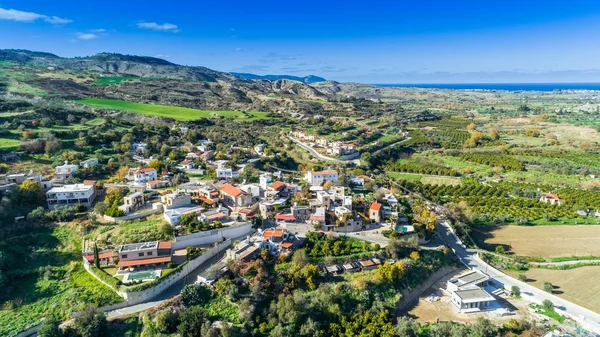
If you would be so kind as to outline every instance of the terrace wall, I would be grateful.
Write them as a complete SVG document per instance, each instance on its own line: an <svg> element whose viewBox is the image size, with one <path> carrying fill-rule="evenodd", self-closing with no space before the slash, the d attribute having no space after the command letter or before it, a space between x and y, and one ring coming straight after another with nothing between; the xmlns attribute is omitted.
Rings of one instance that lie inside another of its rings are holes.
<svg viewBox="0 0 600 337"><path fill-rule="evenodd" d="M220 242L227 239L233 239L249 235L252 231L252 222L246 222L238 225L207 231L200 232L182 236L177 236L172 244L172 249L175 250L181 249L192 246L199 246L212 244L216 242Z"/></svg>

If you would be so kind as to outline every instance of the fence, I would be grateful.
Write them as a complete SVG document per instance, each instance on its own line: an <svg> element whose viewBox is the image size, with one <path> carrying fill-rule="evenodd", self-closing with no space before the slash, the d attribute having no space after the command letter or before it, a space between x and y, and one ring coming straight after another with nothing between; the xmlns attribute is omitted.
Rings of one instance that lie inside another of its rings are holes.
<svg viewBox="0 0 600 337"><path fill-rule="evenodd" d="M176 250L192 246L198 246L207 245L227 239L235 239L250 234L252 230L252 224L248 222L243 223L228 227L207 231L200 232L182 236L177 236L172 244L172 249Z"/></svg>

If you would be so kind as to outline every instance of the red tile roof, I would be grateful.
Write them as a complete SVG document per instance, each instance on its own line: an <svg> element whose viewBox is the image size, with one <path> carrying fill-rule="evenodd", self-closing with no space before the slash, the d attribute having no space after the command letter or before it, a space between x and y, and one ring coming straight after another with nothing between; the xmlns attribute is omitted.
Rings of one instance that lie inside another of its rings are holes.
<svg viewBox="0 0 600 337"><path fill-rule="evenodd" d="M211 205L215 204L215 201L211 199L205 198L201 198L203 197L199 198L199 200L209 205Z"/></svg>
<svg viewBox="0 0 600 337"><path fill-rule="evenodd" d="M548 199L552 199L559 200L559 198L557 194L549 193L548 193L543 196Z"/></svg>
<svg viewBox="0 0 600 337"><path fill-rule="evenodd" d="M244 192L240 189L230 184L225 184L221 187L220 191L233 197L237 197L241 196Z"/></svg>
<svg viewBox="0 0 600 337"><path fill-rule="evenodd" d="M166 181L160 180L151 180L153 181L149 181L148 184L153 185L157 185L162 183L166 183Z"/></svg>
<svg viewBox="0 0 600 337"><path fill-rule="evenodd" d="M217 212L219 213L212 214L206 217L208 219L217 219L227 216L223 213L221 212Z"/></svg>
<svg viewBox="0 0 600 337"><path fill-rule="evenodd" d="M120 260L118 264L116 265L120 268L125 267L139 266L151 264L167 263L171 262L171 256L163 256L165 257L160 257L147 259L131 260Z"/></svg>
<svg viewBox="0 0 600 337"><path fill-rule="evenodd" d="M315 174L329 175L338 174L338 171L334 170L327 170L323 171L315 172L313 173Z"/></svg>
<svg viewBox="0 0 600 337"><path fill-rule="evenodd" d="M382 204L380 203L375 202L371 204L370 208L371 210L380 211L382 207Z"/></svg>
<svg viewBox="0 0 600 337"><path fill-rule="evenodd" d="M190 160L186 160L188 159L184 160L181 162L180 161L180 165L186 165L192 163L192 161Z"/></svg>
<svg viewBox="0 0 600 337"><path fill-rule="evenodd" d="M373 266L376 264L371 260L361 260L358 262L362 265L360 266L367 267Z"/></svg>
<svg viewBox="0 0 600 337"><path fill-rule="evenodd" d="M291 221L295 221L296 219L292 214L288 214L278 213L280 214L276 214L275 217L276 220Z"/></svg>
<svg viewBox="0 0 600 337"><path fill-rule="evenodd" d="M289 242L283 242L281 245L281 247L287 249L292 247L293 245L293 243Z"/></svg>
<svg viewBox="0 0 600 337"><path fill-rule="evenodd" d="M113 251L106 251L102 252L99 252L99 258L102 259L107 259L115 256L115 252ZM93 262L94 260L94 254L92 253L86 253L82 256L89 262Z"/></svg>
<svg viewBox="0 0 600 337"><path fill-rule="evenodd" d="M94 180L85 180L84 179L83 184L88 186L95 185L96 181Z"/></svg>
<svg viewBox="0 0 600 337"><path fill-rule="evenodd" d="M284 229L267 229L269 230L265 230L263 234L263 237L268 240L269 239L272 237L281 238L283 237L283 234L287 231Z"/></svg>
<svg viewBox="0 0 600 337"><path fill-rule="evenodd" d="M309 218L309 220L314 221L325 221L325 215L317 215L311 214Z"/></svg>
<svg viewBox="0 0 600 337"><path fill-rule="evenodd" d="M280 181L275 181L277 182L272 183L268 188L276 190L280 190L284 188L286 184Z"/></svg>
<svg viewBox="0 0 600 337"><path fill-rule="evenodd" d="M168 241L160 241L158 245L158 249L171 249L172 245L172 242Z"/></svg>
<svg viewBox="0 0 600 337"><path fill-rule="evenodd" d="M156 172L156 169L152 168L143 168L137 171L138 172L146 173L149 172Z"/></svg>

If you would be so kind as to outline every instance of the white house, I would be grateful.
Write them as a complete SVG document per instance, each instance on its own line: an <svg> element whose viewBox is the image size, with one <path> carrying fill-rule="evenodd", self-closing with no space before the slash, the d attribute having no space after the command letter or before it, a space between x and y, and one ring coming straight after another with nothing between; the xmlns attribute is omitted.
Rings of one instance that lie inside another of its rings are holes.
<svg viewBox="0 0 600 337"><path fill-rule="evenodd" d="M240 177L239 176L239 171L232 170L231 168L218 168L220 169L216 169L216 177L219 178L223 178L227 179Z"/></svg>
<svg viewBox="0 0 600 337"><path fill-rule="evenodd" d="M264 144L259 144L254 147L254 150L257 154L262 155L266 147L266 145Z"/></svg>
<svg viewBox="0 0 600 337"><path fill-rule="evenodd" d="M324 171L308 171L305 176L305 180L310 184L314 186L318 185L322 185L323 183L328 181L332 182L337 183L339 179L338 171L334 170L326 170Z"/></svg>
<svg viewBox="0 0 600 337"><path fill-rule="evenodd" d="M259 184L262 190L267 190L267 187L272 184L273 180L272 175L268 173L263 173L259 178Z"/></svg>
<svg viewBox="0 0 600 337"><path fill-rule="evenodd" d="M451 295L451 303L461 312L476 312L493 309L492 305L495 300L495 298L487 292L484 288L487 284L489 280L489 276L477 270L473 270L457 277L451 279L447 281L447 290Z"/></svg>
<svg viewBox="0 0 600 337"><path fill-rule="evenodd" d="M157 180L157 173L156 169L152 168L143 168L133 172L133 181L140 184L143 184L149 181Z"/></svg>
<svg viewBox="0 0 600 337"><path fill-rule="evenodd" d="M545 193L539 198L540 202L549 203L552 205L556 204L561 206L562 202L558 196L557 194L549 193Z"/></svg>
<svg viewBox="0 0 600 337"><path fill-rule="evenodd" d="M52 181L53 184L64 184L64 182L68 179L73 178L76 171L78 171L79 167L78 165L70 164L66 160L64 164L64 165L57 166L55 169L54 177Z"/></svg>
<svg viewBox="0 0 600 337"><path fill-rule="evenodd" d="M186 159L179 163L179 165L177 165L177 168L184 170L191 170L196 168L196 166L194 162L188 159Z"/></svg>
<svg viewBox="0 0 600 337"><path fill-rule="evenodd" d="M95 181L85 181L84 183L78 184L66 185L52 188L46 192L46 197L49 209L51 210L57 207L81 204L81 205L90 208L96 196L95 185Z"/></svg>
<svg viewBox="0 0 600 337"><path fill-rule="evenodd" d="M138 142L140 143L134 143L132 144L132 148L134 152L139 152L144 153L146 152L147 144L142 142Z"/></svg>
<svg viewBox="0 0 600 337"><path fill-rule="evenodd" d="M91 158L80 162L81 167L86 168L87 168L98 165L99 162L97 158Z"/></svg>

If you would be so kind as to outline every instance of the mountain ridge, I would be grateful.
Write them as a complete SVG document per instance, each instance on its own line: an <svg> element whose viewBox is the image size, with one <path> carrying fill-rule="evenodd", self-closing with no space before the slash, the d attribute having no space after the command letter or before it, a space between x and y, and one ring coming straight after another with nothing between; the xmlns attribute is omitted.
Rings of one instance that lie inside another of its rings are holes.
<svg viewBox="0 0 600 337"><path fill-rule="evenodd" d="M326 80L325 78L314 75L301 76L287 75L277 75L271 74L263 75L259 75L251 73L230 72L230 74L243 78L253 80L267 80L274 81L284 79L297 81L306 83L307 84L311 84L321 82L325 82Z"/></svg>

